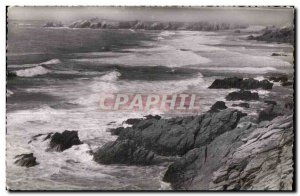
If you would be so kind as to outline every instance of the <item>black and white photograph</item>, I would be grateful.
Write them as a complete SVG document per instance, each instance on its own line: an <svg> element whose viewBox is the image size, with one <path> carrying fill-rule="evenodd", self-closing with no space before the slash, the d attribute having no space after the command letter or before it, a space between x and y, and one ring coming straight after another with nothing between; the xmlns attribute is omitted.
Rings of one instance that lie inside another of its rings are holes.
<svg viewBox="0 0 300 196"><path fill-rule="evenodd" d="M12 6L6 6L6 190L11 191L154 191L162 192L200 191L295 191L295 130L296 43L295 26L296 9L292 6L61 6Z"/></svg>

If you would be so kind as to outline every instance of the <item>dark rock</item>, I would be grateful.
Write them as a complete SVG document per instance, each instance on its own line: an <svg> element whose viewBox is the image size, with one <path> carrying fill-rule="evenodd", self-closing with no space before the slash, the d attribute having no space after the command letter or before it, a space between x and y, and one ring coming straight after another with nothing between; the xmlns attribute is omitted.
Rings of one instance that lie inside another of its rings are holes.
<svg viewBox="0 0 300 196"><path fill-rule="evenodd" d="M253 94L251 91L247 91L242 90L238 91L229 93L226 97L226 100L231 101L240 100L244 100L248 101L253 100L258 100L259 98L258 93L254 92Z"/></svg>
<svg viewBox="0 0 300 196"><path fill-rule="evenodd" d="M272 89L273 85L273 83L272 83L267 80L263 80L259 82L260 87L263 89L267 90L268 89Z"/></svg>
<svg viewBox="0 0 300 196"><path fill-rule="evenodd" d="M236 88L240 88L240 85L243 80L242 78L232 77L232 78L216 79L209 88L214 89L221 89Z"/></svg>
<svg viewBox="0 0 300 196"><path fill-rule="evenodd" d="M249 40L252 40L256 38L252 35L250 35L246 38Z"/></svg>
<svg viewBox="0 0 300 196"><path fill-rule="evenodd" d="M122 141L111 142L106 144L97 151L94 155L94 160L99 163L104 164L114 164L114 163L134 165L148 165L152 163L153 163L154 153L142 147L137 145L134 141L130 140L120 140Z"/></svg>
<svg viewBox="0 0 300 196"><path fill-rule="evenodd" d="M271 56L288 56L286 54L280 53L272 53Z"/></svg>
<svg viewBox="0 0 300 196"><path fill-rule="evenodd" d="M285 86L289 86L293 85L293 82L289 81L285 81L287 82L282 82L282 84L280 85Z"/></svg>
<svg viewBox="0 0 300 196"><path fill-rule="evenodd" d="M143 119L141 118L129 118L131 119L127 119L127 120L123 122L130 125L133 125L141 121Z"/></svg>
<svg viewBox="0 0 300 196"><path fill-rule="evenodd" d="M266 80L260 81L253 79L254 78L244 79L236 77L231 77L233 78L216 79L209 88L214 89L227 89L231 88L248 89L256 89L260 88L265 89L272 89L273 84Z"/></svg>
<svg viewBox="0 0 300 196"><path fill-rule="evenodd" d="M58 151L63 151L67 149L72 147L74 145L78 145L82 144L78 136L78 132L76 131L69 131L67 130L61 133L57 133L59 132L54 133L51 137L50 144L50 148L55 150Z"/></svg>
<svg viewBox="0 0 300 196"><path fill-rule="evenodd" d="M294 109L294 102L293 101L289 101L287 102L286 102L284 106L286 109L290 109L290 110Z"/></svg>
<svg viewBox="0 0 300 196"><path fill-rule="evenodd" d="M222 101L218 101L211 107L210 111L214 112L218 112L217 111L226 109L228 107L224 104L226 103Z"/></svg>
<svg viewBox="0 0 300 196"><path fill-rule="evenodd" d="M281 108L279 106L271 104L272 105L268 105L268 107L259 112L258 121L258 123L262 121L270 121L277 117L277 116L282 115L281 112Z"/></svg>
<svg viewBox="0 0 300 196"><path fill-rule="evenodd" d="M269 80L276 82L287 82L288 81L288 77L286 75L283 75L279 76L275 77L277 76L273 76L269 77Z"/></svg>
<svg viewBox="0 0 300 196"><path fill-rule="evenodd" d="M266 28L263 33L263 34L258 36L249 38L250 39L254 39L260 41L274 42L281 43L287 43L294 44L294 30L293 26L289 26L291 27L277 28Z"/></svg>
<svg viewBox="0 0 300 196"><path fill-rule="evenodd" d="M152 159L152 152L156 158L156 156L171 156L182 155L196 147L200 147L209 143L216 137L224 132L229 131L235 128L240 119L244 114L236 110L229 109L214 113L208 113L198 116L180 117L168 119L158 119L153 118L141 120L132 127L125 128L126 130L121 128L118 139L114 142L101 147L94 155L94 159L98 162L109 164L115 163L138 164L150 164ZM134 155L139 154L139 159Z"/></svg>
<svg viewBox="0 0 300 196"><path fill-rule="evenodd" d="M13 78L17 77L16 73L7 71L6 74L7 79L15 79Z"/></svg>
<svg viewBox="0 0 300 196"><path fill-rule="evenodd" d="M17 165L24 167L32 167L38 164L36 161L36 157L33 156L33 153L28 153L30 154L23 154L15 156L15 159L17 159L14 163Z"/></svg>
<svg viewBox="0 0 300 196"><path fill-rule="evenodd" d="M231 105L235 107L236 106L245 108L249 108L250 107L249 103L243 102L244 103L234 104Z"/></svg>
<svg viewBox="0 0 300 196"><path fill-rule="evenodd" d="M155 119L160 120L161 118L162 117L158 115L152 116L154 115L146 115L148 116L143 116L147 119Z"/></svg>
<svg viewBox="0 0 300 196"><path fill-rule="evenodd" d="M112 135L119 135L121 131L122 131L126 128L122 127L117 127L119 128L111 129L110 131Z"/></svg>

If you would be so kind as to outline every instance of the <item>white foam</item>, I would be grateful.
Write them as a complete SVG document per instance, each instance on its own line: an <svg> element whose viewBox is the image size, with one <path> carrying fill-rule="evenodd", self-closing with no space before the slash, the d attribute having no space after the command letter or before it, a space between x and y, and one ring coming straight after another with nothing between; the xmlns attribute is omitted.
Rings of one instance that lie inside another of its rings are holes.
<svg viewBox="0 0 300 196"><path fill-rule="evenodd" d="M51 71L41 66L37 66L35 67L34 67L26 69L16 71L16 75L22 77L30 77L38 75L42 75L46 74L50 72Z"/></svg>
<svg viewBox="0 0 300 196"><path fill-rule="evenodd" d="M62 62L58 59L51 59L51 60L44 62L40 63L40 65L47 65L58 64Z"/></svg>
<svg viewBox="0 0 300 196"><path fill-rule="evenodd" d="M13 91L12 91L8 89L6 89L6 96L9 97L14 94Z"/></svg>

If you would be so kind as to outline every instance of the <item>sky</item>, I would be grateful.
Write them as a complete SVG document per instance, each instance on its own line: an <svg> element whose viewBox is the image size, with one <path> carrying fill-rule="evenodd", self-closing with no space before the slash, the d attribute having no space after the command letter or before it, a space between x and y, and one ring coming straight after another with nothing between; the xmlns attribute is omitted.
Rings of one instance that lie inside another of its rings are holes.
<svg viewBox="0 0 300 196"><path fill-rule="evenodd" d="M293 23L294 13L293 8L265 7L78 7L75 6L71 7L10 7L7 14L9 19L18 20L34 20L57 21L68 22L96 17L100 19L115 20L122 20L129 21L133 20L152 21L168 21L191 22L203 21L212 22L222 22L239 24L262 25L285 25Z"/></svg>

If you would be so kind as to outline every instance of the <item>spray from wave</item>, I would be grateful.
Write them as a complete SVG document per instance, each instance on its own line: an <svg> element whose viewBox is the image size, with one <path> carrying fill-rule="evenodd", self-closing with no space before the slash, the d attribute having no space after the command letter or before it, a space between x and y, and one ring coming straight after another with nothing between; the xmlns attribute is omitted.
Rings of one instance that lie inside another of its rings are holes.
<svg viewBox="0 0 300 196"><path fill-rule="evenodd" d="M43 66L44 65L52 65L61 63L62 62L58 59L53 59L51 60L37 64L33 64L30 68L24 69L19 70L15 71L16 75L22 77L30 77L38 75L43 75L48 73L51 72L51 71ZM21 68L21 65L20 66Z"/></svg>

